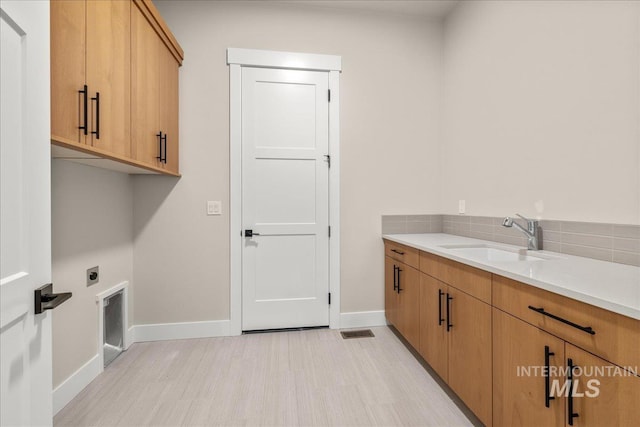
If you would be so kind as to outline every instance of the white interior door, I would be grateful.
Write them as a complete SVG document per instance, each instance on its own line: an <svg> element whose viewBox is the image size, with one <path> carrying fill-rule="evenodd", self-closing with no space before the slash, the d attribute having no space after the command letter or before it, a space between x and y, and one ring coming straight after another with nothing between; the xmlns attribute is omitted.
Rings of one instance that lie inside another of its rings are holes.
<svg viewBox="0 0 640 427"><path fill-rule="evenodd" d="M52 424L52 380L51 313L34 315L34 289L51 281L50 170L49 1L0 1L0 81L0 236L1 246L0 269L0 426L35 426Z"/></svg>
<svg viewBox="0 0 640 427"><path fill-rule="evenodd" d="M329 325L329 311L328 160L328 72L322 72L242 67L242 214L243 230L253 230L253 237L243 237L242 266L242 330L252 330Z"/></svg>

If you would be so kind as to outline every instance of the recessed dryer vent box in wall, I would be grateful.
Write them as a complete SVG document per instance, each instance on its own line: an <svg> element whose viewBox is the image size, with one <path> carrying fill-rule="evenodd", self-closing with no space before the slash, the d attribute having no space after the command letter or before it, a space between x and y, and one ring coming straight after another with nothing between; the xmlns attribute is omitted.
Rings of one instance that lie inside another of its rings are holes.
<svg viewBox="0 0 640 427"><path fill-rule="evenodd" d="M104 299L104 332L103 337L104 365L105 367L111 363L114 359L122 353L124 345L123 337L124 335L124 324L123 320L124 316L123 309L123 292L122 290Z"/></svg>

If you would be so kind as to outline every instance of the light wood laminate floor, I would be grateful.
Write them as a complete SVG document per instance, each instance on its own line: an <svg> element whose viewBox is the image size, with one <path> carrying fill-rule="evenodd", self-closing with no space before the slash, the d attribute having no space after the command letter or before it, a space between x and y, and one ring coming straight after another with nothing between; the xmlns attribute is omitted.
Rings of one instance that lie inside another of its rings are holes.
<svg viewBox="0 0 640 427"><path fill-rule="evenodd" d="M230 337L137 343L119 357L54 418L54 426L155 426L264 425L309 426L317 425L374 426L453 426L472 425L458 407L399 340L389 328L372 328L376 338L342 339L339 331L326 329L246 335Z"/></svg>

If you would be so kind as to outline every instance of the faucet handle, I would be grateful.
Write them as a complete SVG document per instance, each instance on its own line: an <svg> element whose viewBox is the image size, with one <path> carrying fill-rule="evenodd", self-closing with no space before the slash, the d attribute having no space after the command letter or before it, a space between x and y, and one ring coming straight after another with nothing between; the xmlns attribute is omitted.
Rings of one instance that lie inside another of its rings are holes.
<svg viewBox="0 0 640 427"><path fill-rule="evenodd" d="M534 233L536 232L536 229L538 225L538 220L532 220L525 217L517 213L516 215L522 219L526 221L529 232Z"/></svg>

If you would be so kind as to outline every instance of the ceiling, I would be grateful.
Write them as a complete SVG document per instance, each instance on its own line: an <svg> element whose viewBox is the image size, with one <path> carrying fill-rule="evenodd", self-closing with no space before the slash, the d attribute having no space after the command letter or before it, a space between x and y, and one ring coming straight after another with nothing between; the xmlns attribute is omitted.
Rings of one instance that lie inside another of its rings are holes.
<svg viewBox="0 0 640 427"><path fill-rule="evenodd" d="M346 10L366 12L389 13L434 18L441 18L448 14L458 2L458 0L292 0L284 1L284 0L277 3L285 3Z"/></svg>

